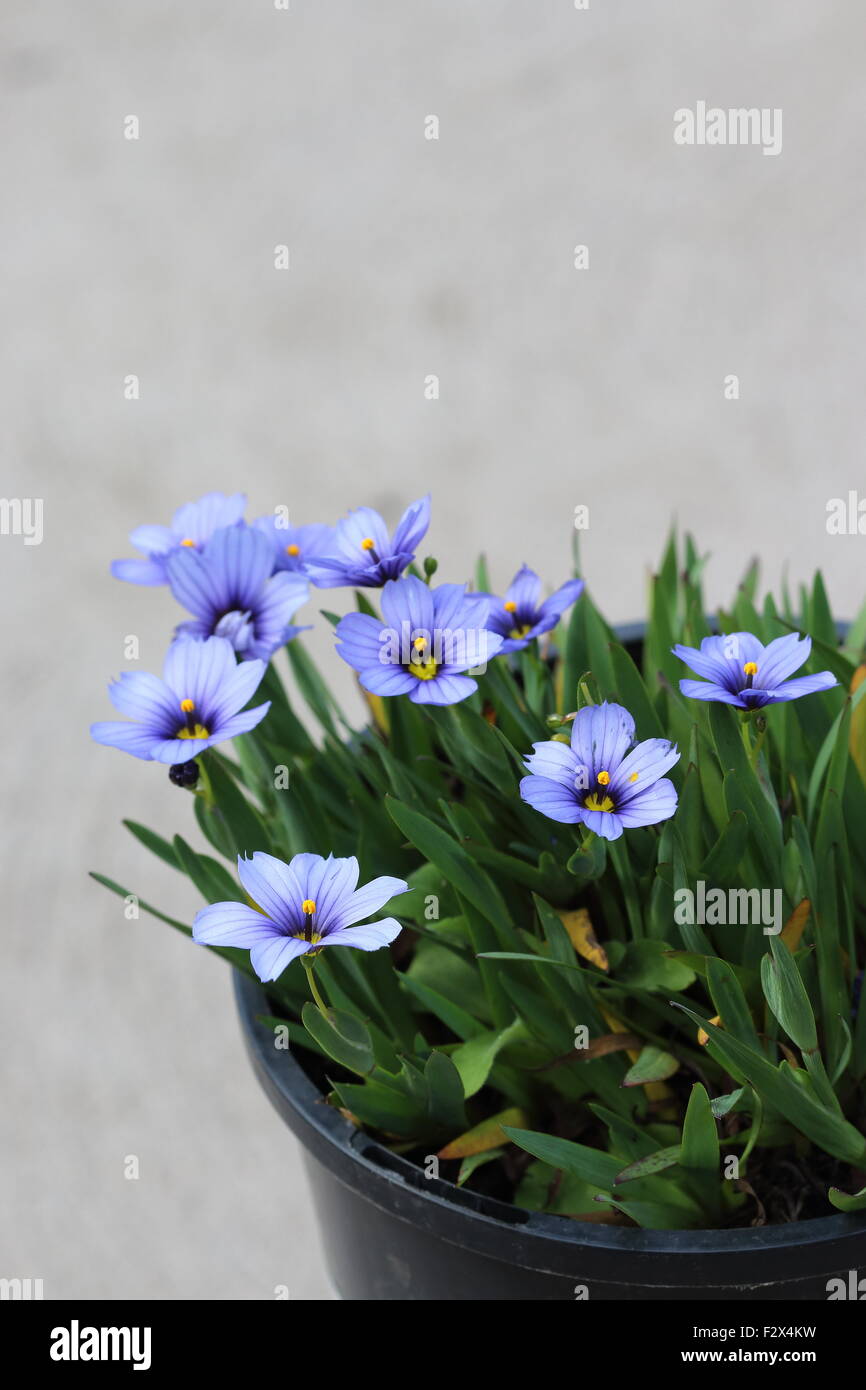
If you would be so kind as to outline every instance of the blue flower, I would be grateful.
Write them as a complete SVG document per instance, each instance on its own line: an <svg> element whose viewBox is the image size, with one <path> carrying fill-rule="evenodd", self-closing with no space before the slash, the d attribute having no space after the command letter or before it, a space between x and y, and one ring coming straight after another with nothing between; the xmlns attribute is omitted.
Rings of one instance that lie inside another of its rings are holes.
<svg viewBox="0 0 866 1390"><path fill-rule="evenodd" d="M185 637L174 641L166 656L162 678L143 672L125 673L108 687L113 706L129 719L92 724L90 732L95 741L123 750L138 758L172 764L186 763L212 746L247 732L259 724L269 709L270 701L249 710L243 709L260 684L267 664L254 660L238 665L230 642L216 636L203 641Z"/></svg>
<svg viewBox="0 0 866 1390"><path fill-rule="evenodd" d="M296 956L315 955L328 946L347 946L371 952L392 942L402 929L394 917L356 926L395 896L409 891L407 882L393 877L379 877L358 889L359 865L355 858L338 859L302 852L287 863L258 851L250 859L238 858L238 875L246 893L259 909L237 902L221 902L200 910L193 921L193 938L200 943L249 949L252 967L263 983L277 978Z"/></svg>
<svg viewBox="0 0 866 1390"><path fill-rule="evenodd" d="M442 705L460 702L475 690L478 684L463 672L483 665L501 648L502 638L485 627L490 602L486 595L468 593L464 585L448 584L432 590L415 576L385 583L382 594L382 621L366 614L352 613L341 619L336 630L338 654L358 672L362 687L374 694L385 696L406 694L413 702Z"/></svg>
<svg viewBox="0 0 866 1390"><path fill-rule="evenodd" d="M694 699L723 702L744 710L754 710L770 704L788 701L818 691L830 689L838 683L830 671L826 671L792 680L787 679L808 660L811 649L811 638L792 633L775 639L765 647L754 634L738 632L727 635L705 637L699 650L678 644L671 650L703 680L680 680L680 689L683 694Z"/></svg>
<svg viewBox="0 0 866 1390"><path fill-rule="evenodd" d="M267 536L274 549L274 569L308 574L311 560L332 552L334 546L334 528L323 524L310 524L294 527L283 526L274 513L255 519L253 525Z"/></svg>
<svg viewBox="0 0 866 1390"><path fill-rule="evenodd" d="M491 607L487 623L489 629L502 635L504 640L500 653L512 652L526 647L530 641L555 627L563 613L580 595L585 585L581 579L568 580L550 597L542 601L542 583L538 575L524 564L516 575L503 598L491 597Z"/></svg>
<svg viewBox="0 0 866 1390"><path fill-rule="evenodd" d="M303 575L286 572L273 573L273 549L265 534L242 524L217 531L202 553L187 547L169 556L167 568L172 595L195 616L193 620L180 624L176 632L204 638L212 634L227 638L242 659L259 658L267 660L276 649L293 638L302 628L289 626L289 621L308 597L309 587Z"/></svg>
<svg viewBox="0 0 866 1390"><path fill-rule="evenodd" d="M329 556L316 556L308 568L309 576L318 587L381 587L389 580L397 579L414 558L416 548L427 532L430 519L430 495L409 506L390 538L383 518L373 509L364 507L351 511L347 517L338 522L334 530L334 548Z"/></svg>
<svg viewBox="0 0 866 1390"><path fill-rule="evenodd" d="M134 547L145 553L146 559L124 559L111 562L111 572L114 577L135 584L152 586L168 583L166 564L169 556L182 547L201 549L217 529L232 525L242 518L247 499L243 494L225 495L216 491L182 506L175 512L170 526L143 525L133 530L129 538Z"/></svg>
<svg viewBox="0 0 866 1390"><path fill-rule="evenodd" d="M633 717L618 704L606 703L585 707L576 713L572 726L570 745L555 740L533 744L534 752L524 760L531 774L520 782L521 798L550 819L564 823L581 823L607 840L619 839L625 829L655 824L671 817L677 808L677 793L672 783L662 775L679 760L679 751L667 740L655 738L633 745L635 729Z"/></svg>

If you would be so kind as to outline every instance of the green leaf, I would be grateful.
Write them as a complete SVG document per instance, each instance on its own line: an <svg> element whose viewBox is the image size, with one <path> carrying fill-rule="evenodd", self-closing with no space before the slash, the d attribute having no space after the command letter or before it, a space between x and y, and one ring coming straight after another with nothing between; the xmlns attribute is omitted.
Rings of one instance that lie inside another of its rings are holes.
<svg viewBox="0 0 866 1390"><path fill-rule="evenodd" d="M177 862L208 903L227 901L246 902L246 897L243 890L222 864L208 856L196 852L186 843L180 835L175 835L174 848Z"/></svg>
<svg viewBox="0 0 866 1390"><path fill-rule="evenodd" d="M466 1040L483 1033L482 1025L468 1012L458 1004L432 988L411 974L404 974L401 978L402 988L407 992L426 1010L442 1021L460 1040Z"/></svg>
<svg viewBox="0 0 866 1390"><path fill-rule="evenodd" d="M743 811L735 810L704 862L699 876L708 884L725 884L736 878L747 847L749 836L749 825L747 817Z"/></svg>
<svg viewBox="0 0 866 1390"><path fill-rule="evenodd" d="M663 1081L676 1073L679 1069L679 1061L673 1056L654 1045L648 1045L643 1047L637 1059L627 1072L622 1082L623 1087L639 1086L650 1082Z"/></svg>
<svg viewBox="0 0 866 1390"><path fill-rule="evenodd" d="M774 937L770 941L772 954L764 956L761 962L761 975L764 994L770 1009L777 1021L796 1045L805 1052L815 1049L818 1044L816 1024L810 1001L796 962L785 944Z"/></svg>
<svg viewBox="0 0 866 1390"><path fill-rule="evenodd" d="M853 1212L866 1210L866 1187L861 1188L858 1192L851 1194L847 1193L836 1187L831 1187L828 1192L828 1199L834 1207L843 1212Z"/></svg>
<svg viewBox="0 0 866 1390"><path fill-rule="evenodd" d="M671 949L667 942L652 940L630 941L624 945L619 942L608 942L607 947L613 974L617 982L637 989L681 991L689 987L695 981L695 972L680 959L670 953Z"/></svg>
<svg viewBox="0 0 866 1390"><path fill-rule="evenodd" d="M621 1169L620 1161L615 1157L570 1141L540 1132L503 1126L503 1131L511 1141L537 1158L601 1189L611 1189Z"/></svg>
<svg viewBox="0 0 866 1390"><path fill-rule="evenodd" d="M429 1120L415 1098L368 1078L363 1083L353 1084L332 1082L334 1091L343 1106L362 1124L374 1129L406 1139L414 1139L425 1133Z"/></svg>
<svg viewBox="0 0 866 1390"><path fill-rule="evenodd" d="M296 640L289 642L286 649L290 665L299 689L304 700L326 732L336 739L338 735L333 716L334 713L340 718L340 711L329 689L316 667L311 657L301 641Z"/></svg>
<svg viewBox="0 0 866 1390"><path fill-rule="evenodd" d="M695 1012L680 1004L674 1004L709 1034L718 1052L765 1100L808 1138L833 1156L854 1164L866 1162L866 1139L849 1123L826 1108L782 1067L776 1068L761 1055L729 1033L718 1028Z"/></svg>
<svg viewBox="0 0 866 1390"><path fill-rule="evenodd" d="M249 801L245 798L218 755L211 749L207 753L208 774L216 803L213 808L205 808L206 818L221 830L226 855L231 859L236 855L250 855L257 851L270 851L271 847L268 835L260 817Z"/></svg>
<svg viewBox="0 0 866 1390"><path fill-rule="evenodd" d="M370 1033L362 1021L352 1015L336 1009L330 1009L326 1018L314 1003L306 1002L302 1010L302 1021L306 1030L325 1053L339 1064L361 1076L369 1075L376 1064Z"/></svg>
<svg viewBox="0 0 866 1390"><path fill-rule="evenodd" d="M725 961L710 957L707 962L707 984L716 1013L721 1018L724 1029L760 1055L763 1051L741 982L732 966Z"/></svg>
<svg viewBox="0 0 866 1390"><path fill-rule="evenodd" d="M486 1082L496 1058L501 1049L516 1039L527 1035L521 1020L516 1020L506 1028L478 1034L460 1045L451 1054L451 1058L461 1077L464 1095L467 1099L478 1092Z"/></svg>
<svg viewBox="0 0 866 1390"><path fill-rule="evenodd" d="M175 869L180 868L173 846L155 832L132 820L124 819L122 823L142 844L154 854Z"/></svg>
<svg viewBox="0 0 866 1390"><path fill-rule="evenodd" d="M705 1087L699 1082L693 1084L685 1116L679 1164L684 1167L718 1173L720 1160L718 1135L709 1097Z"/></svg>
<svg viewBox="0 0 866 1390"><path fill-rule="evenodd" d="M445 1053L433 1050L424 1067L424 1077L428 1090L428 1114L433 1124L452 1132L465 1130L466 1124L463 1083L456 1066Z"/></svg>
<svg viewBox="0 0 866 1390"><path fill-rule="evenodd" d="M615 1185L619 1186L632 1180L654 1175L667 1170L680 1162L681 1146L677 1145L657 1149L652 1153L638 1159L631 1163L618 1174L615 1180Z"/></svg>
<svg viewBox="0 0 866 1390"><path fill-rule="evenodd" d="M627 651L619 643L611 643L610 650L615 688L621 703L635 718L636 734L639 740L664 736L665 732L651 701L644 681L636 665Z"/></svg>
<svg viewBox="0 0 866 1390"><path fill-rule="evenodd" d="M484 874L454 839L425 815L388 796L386 803L390 815L398 827L422 855L437 866L454 889L472 904L483 917L494 926L500 936L510 943L514 934L508 911L498 890L490 878Z"/></svg>
<svg viewBox="0 0 866 1390"><path fill-rule="evenodd" d="M505 1152L505 1148L498 1148L486 1152L470 1155L462 1160L457 1179L457 1186L462 1187L477 1169L492 1161L498 1160Z"/></svg>

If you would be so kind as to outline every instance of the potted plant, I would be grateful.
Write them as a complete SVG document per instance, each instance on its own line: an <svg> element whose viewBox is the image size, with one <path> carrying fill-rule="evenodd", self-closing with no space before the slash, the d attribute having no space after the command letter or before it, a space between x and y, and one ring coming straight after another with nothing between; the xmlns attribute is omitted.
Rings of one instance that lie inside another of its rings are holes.
<svg viewBox="0 0 866 1390"><path fill-rule="evenodd" d="M576 577L544 599L541 580L525 565L498 595L480 561L472 584L435 584L436 560L415 561L430 520L428 498L409 508L392 534L374 511L362 507L334 526L291 527L283 511L247 525L242 498L211 495L131 537L145 558L114 563L119 579L168 586L189 614L170 643L162 676L126 672L109 690L123 720L93 725L95 740L167 766L172 781L188 791L205 850L126 821L147 848L190 877L206 903L190 927L141 902L140 906L231 961L245 1040L262 1085L303 1144L335 1285L345 1298L833 1298L866 1253L866 1009L860 1007L866 924L866 609L840 639L819 577L797 599L759 599L754 565L728 608L707 620L696 546L671 538L651 587L647 627L614 633ZM355 591L324 615L367 703L364 726L343 714L291 621L313 587ZM277 671L281 664L306 709L302 718Z"/></svg>

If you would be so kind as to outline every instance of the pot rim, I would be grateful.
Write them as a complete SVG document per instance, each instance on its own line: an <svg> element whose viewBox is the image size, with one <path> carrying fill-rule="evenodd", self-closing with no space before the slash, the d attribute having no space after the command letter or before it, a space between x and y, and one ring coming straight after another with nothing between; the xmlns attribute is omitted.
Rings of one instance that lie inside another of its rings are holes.
<svg viewBox="0 0 866 1390"><path fill-rule="evenodd" d="M677 1281L686 1276L696 1284L722 1285L734 1279L756 1285L779 1282L778 1261L792 1247L810 1247L824 1272L853 1267L866 1250L866 1213L833 1215L782 1225L730 1229L652 1230L579 1223L567 1217L528 1211L459 1187L443 1178L427 1179L422 1170L358 1129L329 1104L289 1051L275 1048L272 1029L260 1021L260 1016L272 1016L266 993L259 982L234 970L234 990L247 1050L263 1089L303 1146L340 1181L395 1217L432 1226L443 1239L501 1259L503 1239L520 1263L573 1277L575 1252L587 1254L586 1273L589 1278L595 1253L610 1273L610 1260L626 1256L634 1270L628 1282L640 1283L636 1275L659 1257L675 1257L684 1265L695 1256L694 1268L677 1270ZM709 1255L718 1257L711 1270L701 1265ZM647 1283L659 1284L657 1275Z"/></svg>

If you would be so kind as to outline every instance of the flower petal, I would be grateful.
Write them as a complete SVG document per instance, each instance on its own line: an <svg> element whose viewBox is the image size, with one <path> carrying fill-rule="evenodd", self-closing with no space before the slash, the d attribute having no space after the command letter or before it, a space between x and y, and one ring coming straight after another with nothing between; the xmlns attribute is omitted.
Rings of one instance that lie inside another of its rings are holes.
<svg viewBox="0 0 866 1390"><path fill-rule="evenodd" d="M347 946L370 951L386 946L395 939L402 929L401 925L395 918L387 918L377 922L341 929L330 934L318 945L323 946Z"/></svg>
<svg viewBox="0 0 866 1390"><path fill-rule="evenodd" d="M577 801L575 794L560 783L541 776L531 775L521 780L519 787L521 799L549 818L562 823L579 823L583 818L583 812Z"/></svg>
<svg viewBox="0 0 866 1390"><path fill-rule="evenodd" d="M289 964L296 958L307 953L314 948L310 942L296 937L279 936L252 946L250 957L252 966L261 981L267 982L278 978Z"/></svg>
<svg viewBox="0 0 866 1390"><path fill-rule="evenodd" d="M659 780L680 758L679 750L666 739L655 738L641 742L626 756L611 778L609 789L615 800L618 813L622 812L623 805Z"/></svg>
<svg viewBox="0 0 866 1390"><path fill-rule="evenodd" d="M634 738L635 728L634 720L630 713L618 704L605 702L600 705L586 706L577 712L572 727L571 746L579 762L585 766L591 775L603 770L613 774Z"/></svg>
<svg viewBox="0 0 866 1390"><path fill-rule="evenodd" d="M238 947L248 949L257 943L275 937L284 937L278 926L270 919L246 904L232 901L213 904L202 909L194 917L192 928L193 938L197 943Z"/></svg>
<svg viewBox="0 0 866 1390"><path fill-rule="evenodd" d="M673 784L667 779L662 779L631 798L624 804L617 808L617 814L624 827L631 828L656 824L671 817L677 809L677 794Z"/></svg>
<svg viewBox="0 0 866 1390"><path fill-rule="evenodd" d="M282 861L262 851L255 851L251 858L238 857L238 875L245 892L283 931L292 932L302 929L304 921L301 905L306 893L289 866Z"/></svg>
<svg viewBox="0 0 866 1390"><path fill-rule="evenodd" d="M408 884L403 880L388 876L381 876L357 889L343 901L332 917L334 930L340 930L360 921L378 911L393 898L408 891Z"/></svg>
<svg viewBox="0 0 866 1390"><path fill-rule="evenodd" d="M554 740L533 744L533 753L525 757L524 761L529 772L556 782L574 791L576 774L579 766L577 759L570 745Z"/></svg>
<svg viewBox="0 0 866 1390"><path fill-rule="evenodd" d="M109 686L109 698L118 712L147 726L163 737L183 724L184 718L177 699L165 683L154 675L144 672L127 672Z"/></svg>
<svg viewBox="0 0 866 1390"><path fill-rule="evenodd" d="M824 671L819 673L802 677L784 682L774 689L765 692L767 703L774 703L783 702L794 699L813 693L830 689L840 684L830 671Z"/></svg>
<svg viewBox="0 0 866 1390"><path fill-rule="evenodd" d="M407 508L394 530L391 547L394 552L413 552L428 530L430 522L431 498L429 493Z"/></svg>
<svg viewBox="0 0 866 1390"><path fill-rule="evenodd" d="M459 703L477 690L477 682L467 676L442 671L435 677L425 682L412 677L414 688L410 693L409 698L413 703L443 706Z"/></svg>
<svg viewBox="0 0 866 1390"><path fill-rule="evenodd" d="M740 695L720 685L705 681L698 681L683 679L679 683L681 693L689 698L707 701L717 701L741 708L747 708Z"/></svg>
<svg viewBox="0 0 866 1390"><path fill-rule="evenodd" d="M98 743L116 748L144 760L153 760L153 750L156 740L154 734L138 724L121 721L103 721L92 724L90 728L91 737Z"/></svg>

